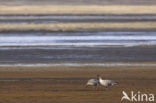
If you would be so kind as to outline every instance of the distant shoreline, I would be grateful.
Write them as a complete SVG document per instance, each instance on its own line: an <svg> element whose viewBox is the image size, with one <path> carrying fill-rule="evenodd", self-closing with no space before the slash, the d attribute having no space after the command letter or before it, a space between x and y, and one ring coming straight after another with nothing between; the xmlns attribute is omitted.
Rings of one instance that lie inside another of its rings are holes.
<svg viewBox="0 0 156 103"><path fill-rule="evenodd" d="M154 5L121 5L110 5L112 6L104 5L106 6L98 5L27 5L11 6L1 5L0 8L0 15L32 15L37 15L54 14L60 14L58 15L65 14L85 14L103 14L101 15L106 14L156 14L155 12L156 10L156 6Z"/></svg>

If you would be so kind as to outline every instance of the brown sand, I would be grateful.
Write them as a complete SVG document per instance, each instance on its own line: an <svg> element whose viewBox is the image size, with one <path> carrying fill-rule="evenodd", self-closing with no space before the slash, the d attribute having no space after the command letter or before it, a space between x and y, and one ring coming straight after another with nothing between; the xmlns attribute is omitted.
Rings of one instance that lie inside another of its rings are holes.
<svg viewBox="0 0 156 103"><path fill-rule="evenodd" d="M132 90L136 92L140 91L142 93L152 93L156 94L156 80L155 82L156 77L155 73L156 73L155 67L57 67L37 68L27 67L9 68L5 68L1 67L0 70L0 102L3 103L105 103L111 103L120 102L122 96L122 92L123 90L127 92L128 93ZM95 90L95 89L91 87L85 88L85 84L89 78L96 78L97 73L98 74L99 74L105 78L111 79L117 82L119 82L119 84L115 86L113 86L107 89L104 88L99 86L98 90Z"/></svg>
<svg viewBox="0 0 156 103"><path fill-rule="evenodd" d="M88 6L80 5L46 5L27 5L21 6L23 5L17 6L6 6L0 5L0 15L70 15L88 15L92 14L96 15L111 14L115 14L122 15L120 14L129 15L133 15L137 14L138 15L151 14L155 14L156 8L156 6L154 5L150 6L146 5L141 6L131 5L121 5L123 6L118 5L114 5L108 6L109 5L104 6L92 5Z"/></svg>

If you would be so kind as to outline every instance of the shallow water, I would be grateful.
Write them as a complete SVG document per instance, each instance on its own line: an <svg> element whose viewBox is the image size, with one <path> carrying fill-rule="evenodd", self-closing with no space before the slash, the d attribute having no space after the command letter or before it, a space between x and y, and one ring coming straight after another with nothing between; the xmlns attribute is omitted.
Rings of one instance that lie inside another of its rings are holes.
<svg viewBox="0 0 156 103"><path fill-rule="evenodd" d="M92 33L84 32L82 33L27 33L19 33L12 34L14 33L6 34L0 34L0 64L6 66L9 64L23 65L26 64L30 65L37 64L41 65L48 64L46 65L53 63L53 64L68 63L63 65L66 65L72 66L73 65L80 65L78 64L72 64L75 63L87 63L83 65L91 65L92 63L95 65L104 66L103 63L110 62L116 62L114 63L121 62L152 62L156 61L156 47L153 45L156 45L156 32L96 32ZM141 45L147 45L142 47ZM106 66L109 65L105 64ZM97 63L102 63L100 64Z"/></svg>
<svg viewBox="0 0 156 103"><path fill-rule="evenodd" d="M10 50L8 46L5 50L5 47L2 47L2 49L0 49L0 64L22 64L20 63L27 64L33 64L40 63L38 64L57 63L92 63L90 64L95 63L116 62L152 62L156 61L156 54L155 56L156 51L156 47L58 47L60 46L56 47L50 46L52 47L30 47L32 48L24 47L11 47Z"/></svg>
<svg viewBox="0 0 156 103"><path fill-rule="evenodd" d="M87 16L83 15L73 15L69 16L71 15L64 16L60 15L61 16L57 15L58 16L50 15L0 15L0 18L28 18L26 19L31 18L32 18L39 19L37 18L50 19L72 19L77 18L75 19L79 18L84 19L85 18L89 19L90 18L97 18L95 19L104 18L148 18L149 19L156 18L156 15L152 15L148 14L150 15L85 15Z"/></svg>
<svg viewBox="0 0 156 103"><path fill-rule="evenodd" d="M38 33L20 34L0 34L0 46L70 46L75 47L77 46L82 47L80 46L89 47L94 47L99 46L103 47L107 46L130 46L149 45L156 45L156 32L100 32L90 33L84 32L82 33L48 33L46 34Z"/></svg>
<svg viewBox="0 0 156 103"><path fill-rule="evenodd" d="M0 15L0 24L4 24L6 23L13 24L11 23L27 24L32 23L36 24L41 23L68 23L66 22L70 23L74 23L79 22L77 23L84 22L149 22L156 21L156 15L74 15L76 16L72 15L63 16L59 15L61 16L57 15L59 16L51 15L17 15L19 16L11 15Z"/></svg>

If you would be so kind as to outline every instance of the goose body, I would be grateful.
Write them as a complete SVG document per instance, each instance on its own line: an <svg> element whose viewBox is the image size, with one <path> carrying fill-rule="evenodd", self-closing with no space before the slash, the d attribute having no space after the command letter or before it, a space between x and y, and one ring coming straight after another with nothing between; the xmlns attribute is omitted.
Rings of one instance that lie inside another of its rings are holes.
<svg viewBox="0 0 156 103"><path fill-rule="evenodd" d="M89 86L97 86L99 84L99 80L97 79L89 79L86 85L86 87Z"/></svg>
<svg viewBox="0 0 156 103"><path fill-rule="evenodd" d="M117 83L111 80L105 80L107 79L103 80L100 76L99 78L99 81L100 85L104 86L105 87L113 86L113 85L117 84Z"/></svg>

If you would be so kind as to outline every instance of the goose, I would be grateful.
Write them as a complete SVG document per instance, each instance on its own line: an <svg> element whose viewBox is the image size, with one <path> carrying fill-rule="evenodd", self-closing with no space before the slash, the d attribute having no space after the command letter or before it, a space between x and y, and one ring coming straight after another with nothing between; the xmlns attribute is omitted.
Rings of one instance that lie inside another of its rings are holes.
<svg viewBox="0 0 156 103"><path fill-rule="evenodd" d="M99 76L99 84L102 86L108 88L106 87L112 86L118 83L111 80L103 79L101 79L103 78Z"/></svg>
<svg viewBox="0 0 156 103"><path fill-rule="evenodd" d="M86 87L90 86L94 86L95 87L99 84L99 80L97 79L89 79L86 85Z"/></svg>

